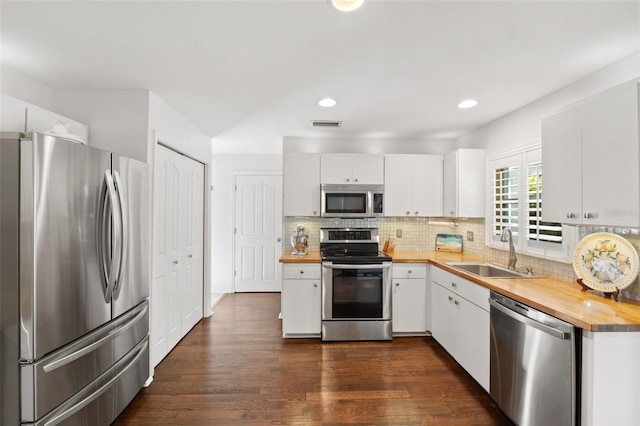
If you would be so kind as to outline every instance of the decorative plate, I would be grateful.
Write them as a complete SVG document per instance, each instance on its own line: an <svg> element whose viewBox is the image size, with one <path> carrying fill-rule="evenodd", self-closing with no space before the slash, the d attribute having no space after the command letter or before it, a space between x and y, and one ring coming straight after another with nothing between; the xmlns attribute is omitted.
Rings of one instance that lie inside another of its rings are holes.
<svg viewBox="0 0 640 426"><path fill-rule="evenodd" d="M634 246L625 239L618 235L610 233L595 233L587 236L579 242L574 254L573 266L575 272L585 285L595 290L606 292L614 292L619 289L623 289L632 284L638 275L639 256Z"/></svg>

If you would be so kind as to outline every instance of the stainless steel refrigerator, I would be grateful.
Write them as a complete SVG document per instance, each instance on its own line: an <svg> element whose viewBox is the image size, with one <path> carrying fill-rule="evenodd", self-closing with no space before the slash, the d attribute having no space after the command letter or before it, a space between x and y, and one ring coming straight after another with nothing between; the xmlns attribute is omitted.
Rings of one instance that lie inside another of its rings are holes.
<svg viewBox="0 0 640 426"><path fill-rule="evenodd" d="M148 169L146 164L64 139L38 133L20 134L2 133L0 144L0 377L1 385L0 424L7 426L20 424L51 425L109 425L135 396L149 376L149 311L148 302L150 245L148 231L150 223Z"/></svg>

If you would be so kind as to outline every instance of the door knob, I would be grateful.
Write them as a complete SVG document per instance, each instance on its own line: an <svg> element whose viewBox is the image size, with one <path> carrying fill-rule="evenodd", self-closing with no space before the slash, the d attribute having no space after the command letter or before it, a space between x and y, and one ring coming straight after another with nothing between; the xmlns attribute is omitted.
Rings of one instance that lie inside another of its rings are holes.
<svg viewBox="0 0 640 426"><path fill-rule="evenodd" d="M281 237L277 238L277 242L281 242L283 240L280 238Z"/></svg>

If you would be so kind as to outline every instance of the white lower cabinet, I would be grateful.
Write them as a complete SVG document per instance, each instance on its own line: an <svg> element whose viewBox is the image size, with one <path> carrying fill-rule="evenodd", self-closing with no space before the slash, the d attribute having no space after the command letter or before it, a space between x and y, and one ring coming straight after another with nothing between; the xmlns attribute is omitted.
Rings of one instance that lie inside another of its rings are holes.
<svg viewBox="0 0 640 426"><path fill-rule="evenodd" d="M488 302L490 290L438 268L434 267L432 271L431 300L431 333L435 339L485 390L489 391L489 377L490 360L489 356L490 332L490 322Z"/></svg>
<svg viewBox="0 0 640 426"><path fill-rule="evenodd" d="M394 335L425 335L427 328L427 265L423 264L394 264L392 272L392 328Z"/></svg>
<svg viewBox="0 0 640 426"><path fill-rule="evenodd" d="M281 296L281 308L283 337L318 337L321 332L321 264L305 264L283 264L283 282Z"/></svg>

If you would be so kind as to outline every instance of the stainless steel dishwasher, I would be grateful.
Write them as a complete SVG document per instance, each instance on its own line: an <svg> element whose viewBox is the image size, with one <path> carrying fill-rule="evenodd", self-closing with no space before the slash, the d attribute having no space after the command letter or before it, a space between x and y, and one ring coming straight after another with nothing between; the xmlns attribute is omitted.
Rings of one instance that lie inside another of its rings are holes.
<svg viewBox="0 0 640 426"><path fill-rule="evenodd" d="M490 395L506 415L518 425L527 426L577 425L579 412L578 382L579 378L581 330L568 323L494 292L490 294Z"/></svg>

